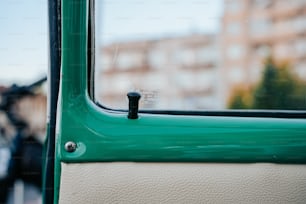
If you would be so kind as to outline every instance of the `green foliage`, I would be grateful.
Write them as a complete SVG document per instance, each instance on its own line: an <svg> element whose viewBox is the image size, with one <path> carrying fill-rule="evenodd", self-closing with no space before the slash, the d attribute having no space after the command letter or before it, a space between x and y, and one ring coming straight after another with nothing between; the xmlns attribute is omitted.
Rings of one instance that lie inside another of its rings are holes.
<svg viewBox="0 0 306 204"><path fill-rule="evenodd" d="M237 89L235 92L235 93L231 100L229 107L229 109L251 109L252 107L252 99L251 90L245 89Z"/></svg>
<svg viewBox="0 0 306 204"><path fill-rule="evenodd" d="M247 102L243 100L243 96L240 92L236 92L229 105L229 108L234 109L245 109L246 107L250 109L263 109L294 110L306 110L306 83L302 81L297 77L290 72L290 67L286 64L278 65L274 62L272 58L268 58L266 61L264 70L262 78L259 83L251 93L252 99Z"/></svg>

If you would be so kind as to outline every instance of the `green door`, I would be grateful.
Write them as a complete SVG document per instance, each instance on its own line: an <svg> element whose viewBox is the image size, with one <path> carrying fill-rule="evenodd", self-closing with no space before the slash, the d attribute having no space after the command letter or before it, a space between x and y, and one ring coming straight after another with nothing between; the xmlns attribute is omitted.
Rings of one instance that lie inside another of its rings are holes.
<svg viewBox="0 0 306 204"><path fill-rule="evenodd" d="M88 52L90 47L88 29L90 8L88 0L64 0L61 5L62 19L62 44L61 55L62 59L60 85L57 114L57 127L55 153L54 203L218 203L286 203L291 202L302 203L306 198L306 121L303 114L295 113L286 113L226 112L222 113L160 112L140 111L138 119L129 119L126 111L116 111L104 109L95 104L90 97L88 78L91 67Z"/></svg>

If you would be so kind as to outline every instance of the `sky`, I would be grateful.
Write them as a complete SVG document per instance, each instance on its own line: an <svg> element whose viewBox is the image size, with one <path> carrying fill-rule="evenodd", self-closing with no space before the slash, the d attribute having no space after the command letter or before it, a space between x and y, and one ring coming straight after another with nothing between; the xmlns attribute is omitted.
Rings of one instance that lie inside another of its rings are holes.
<svg viewBox="0 0 306 204"><path fill-rule="evenodd" d="M120 41L163 37L168 36L181 35L193 33L205 33L218 32L220 20L223 12L223 0L141 0L105 0L103 1L98 1L98 32L99 38L103 43L107 44L114 41Z"/></svg>
<svg viewBox="0 0 306 204"><path fill-rule="evenodd" d="M1 0L0 5L0 84L9 85L12 83L25 84L30 83L47 74L48 59L47 24L47 0Z"/></svg>
<svg viewBox="0 0 306 204"><path fill-rule="evenodd" d="M98 33L98 40L108 43L115 41L120 41L147 38L153 38L201 32L216 32L218 29L218 24L223 8L222 0L126 0L96 0L97 8L97 19L96 25ZM0 0L0 85L9 85L13 83L24 84L30 83L46 75L48 68L48 26L47 0Z"/></svg>

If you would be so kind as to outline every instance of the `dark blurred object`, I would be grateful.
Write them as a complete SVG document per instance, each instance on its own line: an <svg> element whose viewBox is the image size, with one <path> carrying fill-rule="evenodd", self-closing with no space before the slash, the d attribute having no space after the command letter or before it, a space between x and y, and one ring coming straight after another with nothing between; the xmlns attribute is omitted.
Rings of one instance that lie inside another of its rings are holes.
<svg viewBox="0 0 306 204"><path fill-rule="evenodd" d="M265 61L261 78L258 83L252 87L239 87L239 89L235 90L231 100L230 99L229 108L232 109L247 109L270 110L306 110L306 81L302 79L292 71L292 66L286 61L276 61L271 55L265 59Z"/></svg>
<svg viewBox="0 0 306 204"><path fill-rule="evenodd" d="M28 121L24 120L20 115L16 113L16 104L21 100L26 97L35 95L35 90L45 82L47 78L45 77L36 82L27 86L19 86L14 84L9 88L2 91L1 96L0 111L7 116L7 118L15 129L15 135L11 138L3 132L2 137L8 142L10 150L10 160L8 163L6 175L0 178L0 203L4 203L6 202L9 190L13 185L16 179L20 179L25 182L33 184L41 190L42 172L42 151L43 147L41 141L37 140L37 136L32 133L33 132L26 131L30 125ZM1 129L5 130L5 124L0 124Z"/></svg>
<svg viewBox="0 0 306 204"><path fill-rule="evenodd" d="M9 118L15 126L17 128L24 128L25 125L23 121L14 116L12 108L15 103L22 98L29 95L34 95L34 90L38 87L39 87L48 79L45 77L27 86L19 86L15 84L14 84L9 88L3 92L1 93L1 97L0 110L5 111L7 114Z"/></svg>

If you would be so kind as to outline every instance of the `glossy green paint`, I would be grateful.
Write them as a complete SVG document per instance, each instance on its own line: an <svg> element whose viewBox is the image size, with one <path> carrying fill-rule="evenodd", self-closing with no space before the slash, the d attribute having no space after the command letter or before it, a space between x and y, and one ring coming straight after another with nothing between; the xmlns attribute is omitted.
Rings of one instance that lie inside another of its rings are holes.
<svg viewBox="0 0 306 204"><path fill-rule="evenodd" d="M87 34L88 4L87 0L62 0L62 72L58 112L55 167L55 203L57 203L60 184L60 162L104 162L108 161L183 162L264 162L287 163L306 163L306 119L243 118L235 117L183 116L160 115L140 114L139 120L127 120L127 114L106 111L95 105L88 96L87 89ZM77 143L77 148L75 152L69 153L65 151L64 146L67 141L73 141Z"/></svg>
<svg viewBox="0 0 306 204"><path fill-rule="evenodd" d="M87 54L87 18L88 13L86 0L66 0L61 2L63 11L62 46L62 70L59 118L60 122L57 143L57 160L67 162L125 161L193 162L266 162L289 163L306 163L306 119L247 118L233 117L189 116L156 115L140 114L140 118L136 120L127 120L127 114L106 111L96 106L87 95ZM71 154L65 151L64 146L67 141L73 141L77 143L77 150Z"/></svg>

